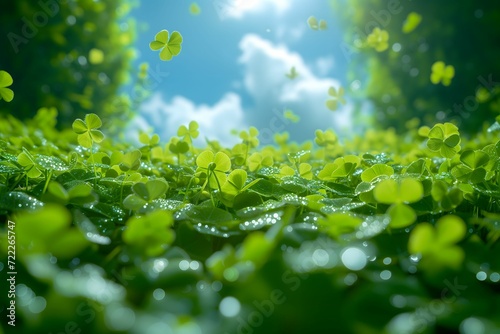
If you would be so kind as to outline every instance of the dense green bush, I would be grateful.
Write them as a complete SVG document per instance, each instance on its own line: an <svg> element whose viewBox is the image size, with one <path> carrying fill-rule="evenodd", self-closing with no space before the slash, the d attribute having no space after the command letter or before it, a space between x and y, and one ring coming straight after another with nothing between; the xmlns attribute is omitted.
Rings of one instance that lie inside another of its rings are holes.
<svg viewBox="0 0 500 334"><path fill-rule="evenodd" d="M126 17L131 5L129 1L117 0L103 1L81 0L44 0L40 1L16 0L3 3L0 18L3 33L0 42L0 63L2 69L6 69L15 78L13 88L17 93L17 97L11 102L10 109L0 104L0 112L5 114L15 109L15 116L22 119L33 117L40 107L55 108L59 111L59 125L69 125L74 118L83 116L86 112L95 111L102 115L111 114L118 115L123 114L126 104L121 102L117 95L118 90L127 79L130 61L133 56L132 44L135 34L134 22Z"/></svg>

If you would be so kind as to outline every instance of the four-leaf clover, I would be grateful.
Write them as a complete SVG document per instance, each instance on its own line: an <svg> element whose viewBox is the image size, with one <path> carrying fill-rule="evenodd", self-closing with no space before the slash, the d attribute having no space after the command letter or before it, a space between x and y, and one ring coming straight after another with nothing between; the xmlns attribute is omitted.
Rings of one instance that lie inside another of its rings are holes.
<svg viewBox="0 0 500 334"><path fill-rule="evenodd" d="M430 78L431 82L434 84L439 84L440 82L445 86L449 86L455 74L455 70L453 66L451 65L445 65L445 63L441 61L438 61L433 64L431 69L432 71Z"/></svg>
<svg viewBox="0 0 500 334"><path fill-rule="evenodd" d="M79 144L84 147L90 148L94 142L99 144L104 139L104 135L101 131L96 129L102 127L102 122L98 115L92 113L85 116L85 120L77 119L73 122L72 127L74 132L78 135L77 139Z"/></svg>
<svg viewBox="0 0 500 334"><path fill-rule="evenodd" d="M8 102L12 101L14 97L14 93L10 88L6 88L11 85L12 85L13 81L13 80L10 74L5 71L0 71L0 100L3 99Z"/></svg>
<svg viewBox="0 0 500 334"><path fill-rule="evenodd" d="M169 32L166 30L162 30L156 34L154 41L150 42L150 46L151 50L156 51L161 50L159 56L161 60L166 61L170 61L173 57L178 55L182 49L181 45L183 41L182 35L179 32L175 31L171 34L169 39Z"/></svg>

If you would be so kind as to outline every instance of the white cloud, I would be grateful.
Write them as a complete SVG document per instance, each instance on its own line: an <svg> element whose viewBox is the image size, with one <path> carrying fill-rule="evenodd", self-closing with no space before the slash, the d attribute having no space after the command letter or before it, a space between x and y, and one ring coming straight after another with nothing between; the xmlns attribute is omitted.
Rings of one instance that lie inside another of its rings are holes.
<svg viewBox="0 0 500 334"><path fill-rule="evenodd" d="M240 43L242 54L239 60L244 67L244 86L255 101L255 105L249 118L250 124L254 125L268 133L280 131L289 131L295 139L300 140L313 139L315 129L332 128L338 132L351 127L351 109L348 105L335 112L329 111L324 104L328 97L327 93L329 86L339 87L340 83L336 80L329 78L321 78L314 74L312 70L298 53L292 52L285 46L272 44L271 42L253 34L249 34L244 36ZM284 119L275 120L277 116L273 109L283 110L288 107L301 117L301 123L293 124ZM285 75L293 65L296 69L298 76L295 80L288 79ZM324 70L330 65L321 57L319 61Z"/></svg>
<svg viewBox="0 0 500 334"><path fill-rule="evenodd" d="M320 75L324 76L328 75L330 71L334 68L334 61L333 57L321 57L316 60L314 65Z"/></svg>
<svg viewBox="0 0 500 334"><path fill-rule="evenodd" d="M229 145L233 144L239 140L235 136L230 134L231 129L244 129L245 127L243 120L244 116L239 95L232 93L226 93L217 103L212 106L204 105L196 105L190 100L181 96L175 96L169 101L165 101L160 93L155 93L149 100L142 105L140 114L132 121L130 133L137 133L137 130L148 130L152 128L154 132L159 134L163 141L169 140L172 136L176 136L179 125L186 125L193 120L197 121L199 125L200 137L197 142L202 144L205 137L212 140L215 139L220 140L222 144Z"/></svg>
<svg viewBox="0 0 500 334"><path fill-rule="evenodd" d="M241 19L245 15L249 13L259 12L273 10L280 14L286 11L290 6L290 0L213 0L213 4L218 13L218 14L221 19L229 18L236 19Z"/></svg>

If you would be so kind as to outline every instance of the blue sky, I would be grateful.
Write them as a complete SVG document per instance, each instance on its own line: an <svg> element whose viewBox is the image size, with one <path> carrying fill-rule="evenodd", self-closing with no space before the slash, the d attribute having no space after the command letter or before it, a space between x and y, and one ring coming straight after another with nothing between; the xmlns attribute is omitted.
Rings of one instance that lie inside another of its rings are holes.
<svg viewBox="0 0 500 334"><path fill-rule="evenodd" d="M293 139L300 141L314 138L314 130L332 128L339 132L349 132L351 108L349 103L334 113L325 107L329 87L347 86L352 83L346 81L347 62L340 49L343 31L333 10L326 0L198 0L202 12L195 16L189 13L189 6L195 1L183 0L143 1L131 12L140 27L136 44L138 51L137 63L148 62L152 71L164 73L155 82L151 97L144 102L132 126L136 130L152 129L166 140L175 134L177 127L192 120L198 121L202 135L231 145L238 139L229 133L231 129L239 130L254 126L260 129L262 142L268 144L273 133L288 131ZM155 34L162 29L179 31L183 35L182 53L165 63L159 59L158 52L149 50L149 42L154 39ZM307 26L307 18L312 15L328 22L328 29L324 31L314 31ZM294 124L281 117L284 109L290 109L302 118L299 124ZM288 79L285 75L294 65L300 75L294 80Z"/></svg>

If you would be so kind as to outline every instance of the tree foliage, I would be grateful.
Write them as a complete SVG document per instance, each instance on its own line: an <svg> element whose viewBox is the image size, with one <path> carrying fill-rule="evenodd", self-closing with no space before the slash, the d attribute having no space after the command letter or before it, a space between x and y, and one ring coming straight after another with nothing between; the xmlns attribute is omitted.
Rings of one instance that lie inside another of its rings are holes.
<svg viewBox="0 0 500 334"><path fill-rule="evenodd" d="M118 89L127 79L129 63L133 56L133 51L130 47L134 39L134 22L126 17L132 4L122 0L97 1L87 0L70 0L66 1L46 0L39 1L17 0L2 3L0 19L4 33L0 39L0 63L2 68L7 69L14 79L14 83L11 88L17 92L16 98L9 104L9 111L4 103L0 107L0 113L6 113L13 110L16 117L24 119L35 115L36 111L42 107L58 109L60 123L67 125L77 117L81 117L90 111L95 111L102 115L107 114L122 114L125 106L117 96Z"/></svg>
<svg viewBox="0 0 500 334"><path fill-rule="evenodd" d="M456 124L465 132L474 132L480 129L485 121L491 121L500 111L500 64L497 60L500 54L499 34L500 29L497 23L500 18L500 9L496 3L484 0L478 1L469 0L461 1L459 6L452 2L441 1L349 0L332 0L333 8L343 15L344 23L348 30L345 42L340 46L352 69L350 79L365 81L363 93L372 101L376 112L374 121L383 126L394 126L398 129L405 129L405 122L416 116L427 125L437 122L451 121ZM372 32L378 28L388 32L390 45L387 50L379 52L372 47L374 37ZM453 67L443 67L441 73L433 73L433 66L437 61ZM455 73L450 83L447 78L453 69ZM437 80L433 86L430 80Z"/></svg>

